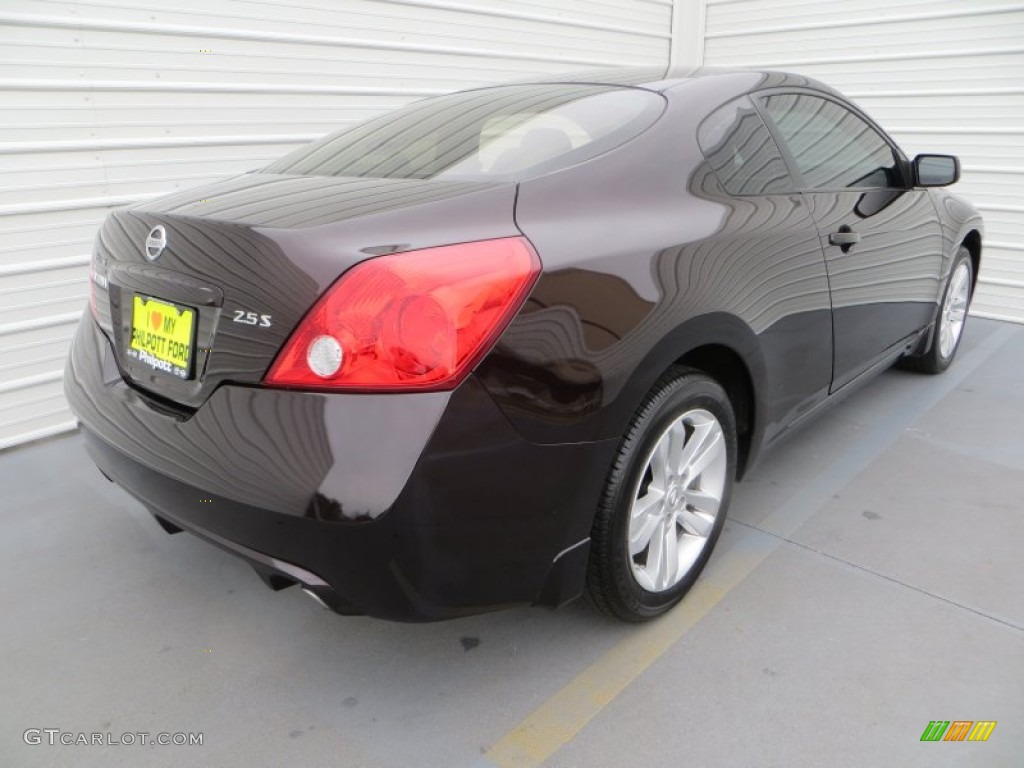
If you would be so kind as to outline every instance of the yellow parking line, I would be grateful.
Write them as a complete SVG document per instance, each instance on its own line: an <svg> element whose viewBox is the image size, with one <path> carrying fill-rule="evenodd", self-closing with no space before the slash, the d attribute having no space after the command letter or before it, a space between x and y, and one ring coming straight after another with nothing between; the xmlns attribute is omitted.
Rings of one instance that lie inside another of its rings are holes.
<svg viewBox="0 0 1024 768"><path fill-rule="evenodd" d="M779 541L749 530L735 532L740 539L714 559L712 565L679 606L662 618L637 629L556 693L497 742L486 754L487 762L501 768L532 768L541 764L572 739L628 685L697 623L779 545Z"/></svg>

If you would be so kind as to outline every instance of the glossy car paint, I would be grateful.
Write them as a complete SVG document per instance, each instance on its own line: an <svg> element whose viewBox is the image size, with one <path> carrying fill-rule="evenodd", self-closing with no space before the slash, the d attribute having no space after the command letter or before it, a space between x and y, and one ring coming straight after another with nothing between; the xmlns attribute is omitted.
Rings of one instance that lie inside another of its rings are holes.
<svg viewBox="0 0 1024 768"><path fill-rule="evenodd" d="M103 472L142 501L171 531L183 527L249 560L273 587L300 582L337 610L398 619L436 619L524 603L559 605L582 592L593 514L615 447L637 405L661 373L678 361L702 368L723 382L738 414L742 474L765 445L905 352L924 348L955 249L964 242L980 256L981 219L972 207L944 190L904 189L803 190L739 197L727 194L696 141L700 125L714 110L741 96L776 89L808 89L840 98L813 80L781 73L630 71L587 75L579 80L647 87L665 96L665 114L642 135L588 162L516 183L247 175L115 212L97 236L94 279L100 322L86 312L71 351L64 385L93 457ZM316 297L353 264L384 253L524 234L543 261L543 272L522 310L469 378L454 391L410 394L318 393L270 389L259 385L274 356ZM134 292L199 308L195 380L180 381L137 367L124 353ZM142 254L147 233L158 224L167 229L167 250L152 264ZM864 236L847 254L828 244L828 234L846 223ZM270 328L233 323L239 310L270 315Z"/></svg>

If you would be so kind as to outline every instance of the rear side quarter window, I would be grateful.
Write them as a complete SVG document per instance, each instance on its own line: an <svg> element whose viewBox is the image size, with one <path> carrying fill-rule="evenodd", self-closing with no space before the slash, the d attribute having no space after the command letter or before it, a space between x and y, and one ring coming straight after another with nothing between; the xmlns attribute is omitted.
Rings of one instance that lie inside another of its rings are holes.
<svg viewBox="0 0 1024 768"><path fill-rule="evenodd" d="M754 196L786 193L793 190L793 184L777 146L761 117L748 97L741 97L719 108L704 120L698 130L698 143L704 156L727 193L736 196Z"/></svg>

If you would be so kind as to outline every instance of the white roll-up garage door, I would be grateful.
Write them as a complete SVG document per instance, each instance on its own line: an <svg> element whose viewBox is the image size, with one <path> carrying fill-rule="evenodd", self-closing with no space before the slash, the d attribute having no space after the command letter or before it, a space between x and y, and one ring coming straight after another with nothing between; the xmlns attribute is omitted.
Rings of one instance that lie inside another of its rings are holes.
<svg viewBox="0 0 1024 768"><path fill-rule="evenodd" d="M474 85L593 67L665 64L669 59L672 0L517 0L295 0L291 2L244 0L141 0L64 2L21 0L0 5L0 292L0 449L75 427L63 398L60 378L68 343L85 303L89 253L97 227L108 209L252 168L315 136L417 98Z"/></svg>
<svg viewBox="0 0 1024 768"><path fill-rule="evenodd" d="M746 65L790 70L816 77L852 97L889 130L910 156L920 152L948 152L961 156L964 176L955 189L980 207L986 223L983 264L973 310L974 314L1024 322L1024 4L1007 0L713 0L707 0L704 59L708 66Z"/></svg>

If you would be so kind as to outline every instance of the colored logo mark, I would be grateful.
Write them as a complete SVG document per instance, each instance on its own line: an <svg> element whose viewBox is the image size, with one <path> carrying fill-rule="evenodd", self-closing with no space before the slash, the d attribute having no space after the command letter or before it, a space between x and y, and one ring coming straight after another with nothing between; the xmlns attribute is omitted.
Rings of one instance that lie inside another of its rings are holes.
<svg viewBox="0 0 1024 768"><path fill-rule="evenodd" d="M920 741L987 741L998 721L930 721L921 737Z"/></svg>

